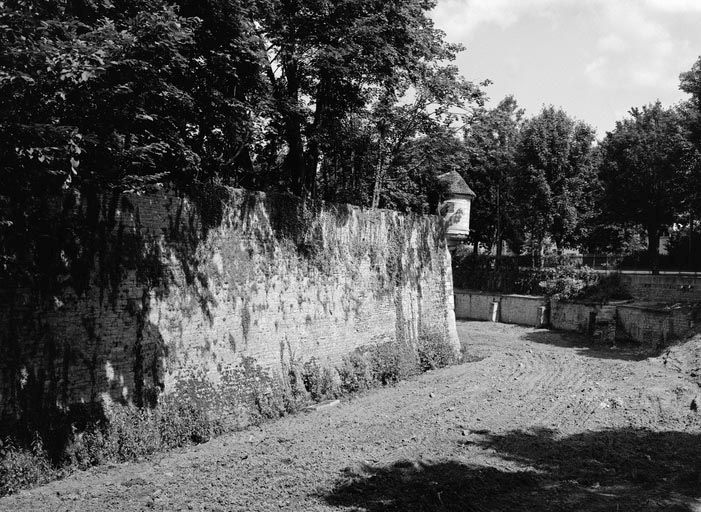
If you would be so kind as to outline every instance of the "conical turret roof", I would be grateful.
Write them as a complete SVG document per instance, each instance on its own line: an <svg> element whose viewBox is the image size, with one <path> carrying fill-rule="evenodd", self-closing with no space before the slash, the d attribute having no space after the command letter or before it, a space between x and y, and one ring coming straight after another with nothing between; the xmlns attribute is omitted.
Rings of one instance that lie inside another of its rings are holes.
<svg viewBox="0 0 701 512"><path fill-rule="evenodd" d="M457 171L451 171L440 175L436 178L446 186L446 192L450 195L456 195L469 196L473 198L477 196L476 195Z"/></svg>

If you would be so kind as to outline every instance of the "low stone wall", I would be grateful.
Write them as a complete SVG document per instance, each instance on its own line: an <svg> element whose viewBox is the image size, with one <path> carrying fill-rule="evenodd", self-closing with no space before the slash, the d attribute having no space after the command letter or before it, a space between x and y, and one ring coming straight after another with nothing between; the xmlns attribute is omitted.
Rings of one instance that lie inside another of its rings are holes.
<svg viewBox="0 0 701 512"><path fill-rule="evenodd" d="M455 303L455 316L459 319L466 319L498 321L498 306L501 295L487 292L483 292L467 290L456 290L454 291ZM498 305L495 317L494 304Z"/></svg>
<svg viewBox="0 0 701 512"><path fill-rule="evenodd" d="M584 303L561 301L552 301L550 312L550 325L555 329L594 334L598 331L604 330L609 330L612 323L615 327L616 305L604 305L592 303ZM607 332L602 336L607 339L612 338L612 333Z"/></svg>
<svg viewBox="0 0 701 512"><path fill-rule="evenodd" d="M617 309L617 321L616 338L633 341L649 348L658 348L666 345L672 340L685 337L693 333L699 319L699 306L683 305L668 307L657 305L634 304L620 305Z"/></svg>
<svg viewBox="0 0 701 512"><path fill-rule="evenodd" d="M672 340L685 337L697 331L701 325L701 304L688 303L670 306L646 303L626 303L622 302L603 304L548 300L542 296L516 295L503 295L472 290L454 289L456 319L483 320L540 327L547 325L555 329L587 334L604 343L613 343L616 339L632 341L648 348L658 348L666 345Z"/></svg>
<svg viewBox="0 0 701 512"><path fill-rule="evenodd" d="M701 276L662 274L657 275L643 274L620 273L621 283L628 288L633 297L637 300L648 301L654 301L660 303L693 302L701 302Z"/></svg>
<svg viewBox="0 0 701 512"><path fill-rule="evenodd" d="M505 323L525 325L537 327L541 327L548 324L548 300L543 296L519 295L502 295L499 308L500 314L499 318L501 322Z"/></svg>
<svg viewBox="0 0 701 512"><path fill-rule="evenodd" d="M486 292L456 289L454 293L455 301L455 318L494 321L540 327L548 323L547 316L548 302L544 296L516 295L503 295Z"/></svg>

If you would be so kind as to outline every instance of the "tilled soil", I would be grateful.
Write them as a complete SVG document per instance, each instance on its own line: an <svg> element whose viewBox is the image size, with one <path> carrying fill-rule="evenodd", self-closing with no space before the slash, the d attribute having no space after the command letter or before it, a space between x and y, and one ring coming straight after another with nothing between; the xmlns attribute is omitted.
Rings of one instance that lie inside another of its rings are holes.
<svg viewBox="0 0 701 512"><path fill-rule="evenodd" d="M459 322L458 330L472 362L425 374L392 387L373 391L332 408L287 418L140 463L103 466L0 500L0 510L75 511L149 510L294 511L505 511L509 510L578 511L701 511L701 413L693 405L701 406L701 337L656 358L629 349L596 347L580 336L495 323Z"/></svg>

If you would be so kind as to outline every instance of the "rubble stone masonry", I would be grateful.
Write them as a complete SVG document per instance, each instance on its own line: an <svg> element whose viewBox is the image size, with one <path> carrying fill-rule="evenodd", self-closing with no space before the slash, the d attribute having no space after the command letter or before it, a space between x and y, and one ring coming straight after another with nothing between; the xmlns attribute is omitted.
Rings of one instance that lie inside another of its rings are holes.
<svg viewBox="0 0 701 512"><path fill-rule="evenodd" d="M31 288L0 290L0 417L13 417L33 409L119 402L143 405L167 394L205 402L214 414L247 424L251 403L266 398L274 386L292 386L293 368L310 361L332 368L355 349L387 343L414 348L423 332L442 333L458 349L453 312L451 265L439 219L343 205L308 205L293 197L214 187L186 197L162 188L142 195L126 194L101 200L96 207L80 196L71 201L60 201L55 221L64 233L83 233L93 220L100 236L76 235L77 256L68 254L65 275L54 276L59 286L48 294Z"/></svg>

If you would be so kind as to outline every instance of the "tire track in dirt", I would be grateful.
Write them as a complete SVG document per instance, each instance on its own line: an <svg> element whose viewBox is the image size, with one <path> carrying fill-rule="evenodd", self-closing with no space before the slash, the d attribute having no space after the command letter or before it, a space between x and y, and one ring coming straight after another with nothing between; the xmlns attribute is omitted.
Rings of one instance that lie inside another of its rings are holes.
<svg viewBox="0 0 701 512"><path fill-rule="evenodd" d="M658 498L673 489L676 500L689 501L694 463L698 460L692 439L701 440L701 421L688 410L690 384L655 360L637 362L601 347L583 346L581 337L508 325L479 322L459 322L459 333L469 352L482 360L424 374L394 386L351 398L334 409L289 417L145 462L97 468L0 501L1 511L211 510L230 511L308 510L322 512L400 510L410 511L599 510L665 510ZM681 483L644 480L654 466L645 456L667 456L657 445L658 437L679 449L681 459L667 457L662 461L678 473ZM616 453L598 462L587 448L587 438L601 445L603 436L612 449L622 448L618 467ZM605 479L613 476L631 487L630 494L620 494L628 487L606 487ZM624 480L630 472L626 457L638 457L634 481ZM624 432L633 424L646 428L631 440ZM639 443L645 443L643 456L637 451ZM611 496L625 496L614 503ZM543 427L554 434L542 433Z"/></svg>

